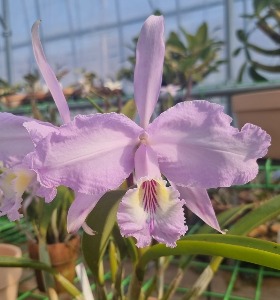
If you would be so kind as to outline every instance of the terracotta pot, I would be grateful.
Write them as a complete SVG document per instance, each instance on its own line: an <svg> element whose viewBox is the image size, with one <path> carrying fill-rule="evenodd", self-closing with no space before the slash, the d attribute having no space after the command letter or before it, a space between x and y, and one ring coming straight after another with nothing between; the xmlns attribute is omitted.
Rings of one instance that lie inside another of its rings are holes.
<svg viewBox="0 0 280 300"><path fill-rule="evenodd" d="M251 123L259 126L270 134L272 139L272 143L268 151L267 157L276 159L280 159L280 133L279 128L280 106L280 90L273 90L271 91L267 91L254 93L250 93L238 95L232 97L232 105L233 111L237 118L238 127L240 128L246 123Z"/></svg>
<svg viewBox="0 0 280 300"><path fill-rule="evenodd" d="M76 261L78 257L79 253L80 245L80 236L76 236L65 243L50 244L47 246L50 257L50 260L53 268L54 268L59 272L66 278L71 282L73 282L75 277L75 271ZM38 244L30 241L28 245L29 255L31 259L39 260L39 249ZM41 271L35 270L36 278L39 290L44 292L45 290L43 279ZM55 280L55 290L59 293L65 292L64 288L57 282Z"/></svg>
<svg viewBox="0 0 280 300"><path fill-rule="evenodd" d="M11 108L15 108L21 105L24 100L25 100L26 96L25 94L12 94L14 95L9 95L4 97L2 101L7 107Z"/></svg>
<svg viewBox="0 0 280 300"><path fill-rule="evenodd" d="M0 299L3 300L13 300L17 299L18 291L18 284L22 273L22 269L21 268L17 268L1 267L0 270ZM16 246L8 244L0 244L0 256L6 256L17 257L17 258L22 256L22 253L20 248Z"/></svg>

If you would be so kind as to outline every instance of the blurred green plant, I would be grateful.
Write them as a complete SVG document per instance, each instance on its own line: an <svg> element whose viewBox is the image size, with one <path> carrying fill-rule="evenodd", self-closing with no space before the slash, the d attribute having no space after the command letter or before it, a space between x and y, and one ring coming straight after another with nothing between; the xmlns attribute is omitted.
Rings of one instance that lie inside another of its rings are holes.
<svg viewBox="0 0 280 300"><path fill-rule="evenodd" d="M261 0L253 0L253 14L242 16L254 23L254 27L252 29L245 31L241 29L237 30L236 35L242 46L237 48L232 55L236 56L243 52L244 52L246 61L241 66L237 79L238 83L242 81L246 71L251 79L256 82L267 81L268 79L264 73L269 73L276 74L280 72L280 65L265 64L254 58L255 55L261 55L271 59L279 57L280 53L280 36L279 32L280 28L280 0L269 0L265 1ZM256 31L262 32L275 46L275 49L263 48L264 41L262 38L259 43L255 38Z"/></svg>
<svg viewBox="0 0 280 300"><path fill-rule="evenodd" d="M179 33L171 32L166 42L166 56L164 68L165 77L168 81L172 80L174 84L179 84L182 88L186 88L186 94L185 98L189 100L193 83L194 84L200 82L206 77L213 72L218 72L219 66L226 61L219 59L219 52L223 44L223 42L215 38L210 37L207 23L202 23L194 34L191 34L182 28L180 30L183 37L181 40Z"/></svg>
<svg viewBox="0 0 280 300"><path fill-rule="evenodd" d="M21 89L21 86L19 85L11 85L6 81L4 79L0 78L0 98L5 96L13 94L17 92Z"/></svg>
<svg viewBox="0 0 280 300"><path fill-rule="evenodd" d="M215 38L210 37L207 23L202 23L194 34L190 34L183 28L180 29L183 39L181 39L179 33L171 32L166 42L166 52L163 70L163 78L162 83L165 87L169 84L179 85L183 88L186 88L186 98L190 99L190 96L192 85L201 81L210 74L219 70L219 66L226 61L219 59L219 52L223 44L223 42ZM138 37L134 37L132 40L132 44L128 47L133 54L127 57L130 66L125 68L120 69L117 75L117 79L125 79L133 82L133 75L136 59L135 53Z"/></svg>
<svg viewBox="0 0 280 300"><path fill-rule="evenodd" d="M32 233L28 233L28 237L38 242L40 239L44 239L46 244L51 244L65 242L69 240L73 236L67 232L66 220L68 211L70 206L73 201L74 196L72 191L65 187L62 186L58 188L56 197L50 204L46 204L43 198L35 197L30 196L25 199L23 204L25 220L31 224L33 229Z"/></svg>

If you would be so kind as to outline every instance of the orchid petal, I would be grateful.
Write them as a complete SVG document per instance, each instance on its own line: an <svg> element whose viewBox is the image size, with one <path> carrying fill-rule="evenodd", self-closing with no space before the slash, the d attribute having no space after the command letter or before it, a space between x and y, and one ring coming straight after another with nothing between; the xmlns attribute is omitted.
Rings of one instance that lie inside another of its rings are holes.
<svg viewBox="0 0 280 300"><path fill-rule="evenodd" d="M86 232L93 234L93 231L90 231L88 226L85 224L85 220L90 212L91 212L96 205L97 203L100 199L105 193L101 193L93 195L89 195L78 193L76 193L74 202L71 205L68 212L67 221L67 229L69 233L76 233L80 228L81 227L85 228Z"/></svg>
<svg viewBox="0 0 280 300"><path fill-rule="evenodd" d="M139 139L139 135L142 129L128 118L123 115L112 113L110 114L100 114L85 116L78 116L71 122L60 127L59 132L51 133L40 142L38 144L35 152L30 154L27 158L27 164L38 174L37 178L41 185L47 188L52 188L60 185L64 185L73 189L74 191L86 194L98 194L118 187L128 176L133 171L134 165L134 155Z"/></svg>
<svg viewBox="0 0 280 300"><path fill-rule="evenodd" d="M41 43L39 33L39 26L41 21L38 20L33 24L32 29L32 41L33 49L36 61L41 72L52 95L57 107L61 117L64 123L67 123L71 121L69 108L64 95L62 91L61 87L53 71L49 65L45 56Z"/></svg>
<svg viewBox="0 0 280 300"><path fill-rule="evenodd" d="M156 239L159 242L165 243L169 247L176 247L176 241L186 232L187 228L184 224L184 215L183 208L184 202L178 199L179 193L172 187L166 187L166 182L160 179L156 180L147 180L147 178L143 178L138 184L137 188L127 191L120 204L117 216L118 223L120 227L121 234L126 237L132 236L136 238L138 247L144 247L150 245L152 238ZM148 199L149 203L146 202L147 193L146 186L149 190L149 185L153 185L150 190L154 189L153 199Z"/></svg>
<svg viewBox="0 0 280 300"><path fill-rule="evenodd" d="M153 150L148 146L141 144L139 148L136 150L135 157L135 178L137 182L141 177L157 178L161 178L161 174L159 168L157 157Z"/></svg>
<svg viewBox="0 0 280 300"><path fill-rule="evenodd" d="M40 197L44 199L46 203L50 203L56 196L57 195L57 191L56 188L47 188L43 186L39 185L39 186L36 190L35 194Z"/></svg>
<svg viewBox="0 0 280 300"><path fill-rule="evenodd" d="M34 147L32 142L26 130L23 126L23 123L32 119L26 117L16 116L12 114L8 113L0 113L0 122L1 126L0 137L0 161L4 162L5 166L10 166L14 164L19 163L24 156L31 151L33 151Z"/></svg>
<svg viewBox="0 0 280 300"><path fill-rule="evenodd" d="M29 137L32 141L35 147L43 138L45 138L49 133L59 132L59 127L57 127L51 124L51 123L36 121L31 121L23 123L24 128L26 129L29 134Z"/></svg>
<svg viewBox="0 0 280 300"><path fill-rule="evenodd" d="M7 169L1 174L0 179L1 198L0 201L0 216L7 215L10 220L14 221L18 219L22 216L18 211L21 206L22 200L23 202L22 196L25 191L35 179L35 173L21 165L10 169Z"/></svg>
<svg viewBox="0 0 280 300"><path fill-rule="evenodd" d="M200 218L207 224L216 230L222 233L224 233L221 229L218 222L210 199L206 190L197 188L189 187L176 186L180 194L180 198L184 200L187 207L189 209Z"/></svg>
<svg viewBox="0 0 280 300"><path fill-rule="evenodd" d="M164 30L163 16L150 16L145 22L141 30L137 45L136 54L136 62L134 76L134 88L135 100L140 118L142 127L145 128L148 124L159 96L161 86L164 56L165 52L164 38L163 34Z"/></svg>
<svg viewBox="0 0 280 300"><path fill-rule="evenodd" d="M178 185L189 186L195 186L201 188L207 188L223 186L225 187L236 184L243 184L253 179L258 174L258 165L255 160L267 154L267 149L270 144L270 136L260 128L251 124L246 124L240 131L230 126L231 118L223 113L223 107L219 105L210 103L205 101L193 101L189 102L180 103L163 113L147 128L147 133L149 137L148 143L157 154L161 172L171 181Z"/></svg>

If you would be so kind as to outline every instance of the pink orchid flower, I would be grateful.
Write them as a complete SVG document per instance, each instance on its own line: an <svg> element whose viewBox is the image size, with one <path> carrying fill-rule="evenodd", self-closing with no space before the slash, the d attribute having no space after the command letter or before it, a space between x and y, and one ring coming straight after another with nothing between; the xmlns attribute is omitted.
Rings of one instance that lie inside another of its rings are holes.
<svg viewBox="0 0 280 300"><path fill-rule="evenodd" d="M0 189L1 193L0 202L0 216L7 215L9 219L13 221L19 219L22 215L18 212L21 206L23 193L27 190L38 196L47 196L46 201L52 200L56 194L56 189L47 189L39 184L37 180L37 174L26 165L23 161L25 156L29 153L33 151L37 141L36 138L32 141L24 124L28 122L35 125L38 133L37 139L41 139L57 129L54 125L29 118L21 116L16 116L9 113L0 113L0 160L3 164L0 176ZM39 21L34 24L32 33L33 47L36 58L40 60L40 66L51 93L55 101L61 116L63 122L70 122L70 112L65 98L61 90L57 88L59 84L52 70L42 58L44 55L40 42L38 32Z"/></svg>
<svg viewBox="0 0 280 300"><path fill-rule="evenodd" d="M37 123L33 122L24 123L36 145L35 151L27 155L25 161L37 174L37 179L44 188L52 190L60 185L68 186L79 194L68 211L68 231L75 232L81 227L90 211L107 191L118 188L133 171L137 187L127 191L120 204L117 217L122 236L134 236L139 247L148 246L153 238L171 247L175 246L177 240L187 231L183 209L184 204L210 226L221 232L210 200L206 189L246 183L254 178L258 172L257 158L264 156L270 143L270 136L260 128L247 123L240 131L230 126L232 119L224 113L222 106L204 101L182 102L164 112L150 123L150 119L158 99L161 86L164 55L165 50L163 34L164 28L163 17L152 16L147 19L142 28L137 46L134 80L135 101L140 119L140 126L122 114L110 113L84 116L79 115L53 132L41 138L42 127L37 127ZM46 80L47 75L43 70L48 67L41 51L36 59ZM49 79L48 85L56 89L61 88ZM162 173L169 183L169 185L162 177ZM39 44L39 39L35 39L35 43Z"/></svg>

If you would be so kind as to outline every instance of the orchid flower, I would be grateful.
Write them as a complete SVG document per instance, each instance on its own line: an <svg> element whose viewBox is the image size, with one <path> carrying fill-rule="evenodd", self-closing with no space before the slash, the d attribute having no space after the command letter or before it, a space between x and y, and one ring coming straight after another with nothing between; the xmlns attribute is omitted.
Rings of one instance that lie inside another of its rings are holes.
<svg viewBox="0 0 280 300"><path fill-rule="evenodd" d="M122 90L122 83L120 81L116 81L108 80L104 83L104 87L108 88L111 91Z"/></svg>
<svg viewBox="0 0 280 300"><path fill-rule="evenodd" d="M169 84L166 86L161 87L160 92L165 95L165 94L169 95L174 98L179 90L181 89L181 87L177 85Z"/></svg>
<svg viewBox="0 0 280 300"><path fill-rule="evenodd" d="M43 122L22 116L18 116L8 113L0 113L0 160L3 164L0 176L0 189L1 193L0 204L0 216L7 215L9 219L13 221L20 218L19 208L21 207L23 193L27 190L32 190L32 192L38 196L47 196L46 201L51 200L55 197L56 189L49 189L46 191L45 187L41 186L37 180L37 174L28 167L23 161L24 157L29 153L33 151L36 144L36 138L32 141L24 125L27 121L36 124L36 131L39 127L38 138L42 139L51 132L55 131L57 127L49 123ZM32 37L34 49L35 57L40 60L40 66L49 89L55 101L63 121L70 122L70 112L65 98L61 90L57 88L58 83L54 73L45 61L42 60L43 51L40 47L40 42L38 32L39 21L34 24Z"/></svg>
<svg viewBox="0 0 280 300"><path fill-rule="evenodd" d="M221 232L219 225L206 189L246 183L255 177L258 171L256 159L265 155L270 144L270 136L260 128L251 124L246 124L240 131L230 126L232 119L224 113L222 106L204 101L182 102L164 112L150 123L150 119L158 99L161 86L164 55L165 49L163 35L164 28L162 16L151 16L144 22L137 45L134 79L134 94L140 121L140 126L122 114L110 113L84 116L79 115L45 137L40 139L42 127L38 128L35 122L24 123L36 145L35 151L27 155L25 161L37 174L37 179L44 188L52 190L60 185L68 186L82 196L77 197L68 211L68 231L75 232L81 227L90 211L107 191L115 189L134 171L136 187L127 191L120 203L117 218L122 236L132 236L136 238L138 247L144 247L151 243L152 238L173 248L177 241L187 230L183 209L184 204L209 225ZM45 67L42 60L37 60L40 67Z"/></svg>
<svg viewBox="0 0 280 300"><path fill-rule="evenodd" d="M36 180L36 173L28 168L26 165L22 164L22 161L25 155L34 150L34 147L26 129L23 126L24 122L33 120L26 117L18 116L8 113L0 113L0 122L1 126L0 135L0 160L2 164L0 175L0 188L1 192L0 209L0 216L7 215L9 219L13 221L20 218L21 215L18 211L21 206L23 192L29 188L37 189ZM50 127L44 126L43 132L47 133Z"/></svg>

